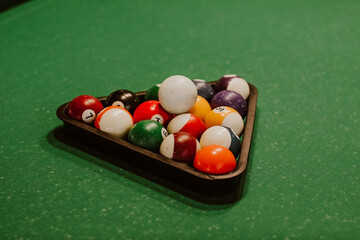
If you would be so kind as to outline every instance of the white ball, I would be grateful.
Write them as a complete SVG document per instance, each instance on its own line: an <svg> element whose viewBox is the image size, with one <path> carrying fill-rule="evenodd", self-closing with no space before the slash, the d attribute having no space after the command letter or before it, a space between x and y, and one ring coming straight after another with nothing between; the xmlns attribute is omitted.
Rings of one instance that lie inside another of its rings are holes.
<svg viewBox="0 0 360 240"><path fill-rule="evenodd" d="M161 85L159 89L159 93L158 94L160 103L163 108L170 113L177 114L184 113L191 109L196 102L197 98L197 89L194 83L188 78L184 76L180 75L174 75L164 80Z"/></svg>

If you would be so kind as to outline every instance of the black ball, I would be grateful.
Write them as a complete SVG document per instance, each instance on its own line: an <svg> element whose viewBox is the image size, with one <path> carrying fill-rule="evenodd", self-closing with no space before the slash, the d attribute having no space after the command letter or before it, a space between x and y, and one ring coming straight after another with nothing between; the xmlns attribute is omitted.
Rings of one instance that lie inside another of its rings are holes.
<svg viewBox="0 0 360 240"><path fill-rule="evenodd" d="M203 80L199 79L194 79L193 81L197 89L198 93L198 95L204 98L209 102L210 102L215 93L214 90L211 85L207 82Z"/></svg>
<svg viewBox="0 0 360 240"><path fill-rule="evenodd" d="M119 106L124 108L130 112L132 114L140 103L140 100L138 96L134 93L128 90L122 89L113 92L106 98L105 102L105 106Z"/></svg>

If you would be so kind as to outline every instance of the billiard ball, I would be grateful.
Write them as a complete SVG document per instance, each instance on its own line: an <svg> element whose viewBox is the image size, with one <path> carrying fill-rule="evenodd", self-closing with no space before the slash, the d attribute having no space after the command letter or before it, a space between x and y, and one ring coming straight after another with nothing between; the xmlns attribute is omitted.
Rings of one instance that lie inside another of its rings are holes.
<svg viewBox="0 0 360 240"><path fill-rule="evenodd" d="M210 145L201 149L196 155L194 159L193 164L194 168L206 173L213 174L225 174L230 172L236 168L237 164L236 160L234 156L230 150L223 146L217 145Z"/></svg>
<svg viewBox="0 0 360 240"><path fill-rule="evenodd" d="M105 101L105 106L118 106L124 108L132 114L136 108L140 103L140 99L139 98L136 94L131 91L123 89L121 89L113 92L109 95L108 96Z"/></svg>
<svg viewBox="0 0 360 240"><path fill-rule="evenodd" d="M197 89L198 95L199 95L204 98L209 102L211 100L215 93L213 88L209 83L204 80L200 79L194 79L193 81Z"/></svg>
<svg viewBox="0 0 360 240"><path fill-rule="evenodd" d="M67 115L72 118L85 123L89 124L93 123L95 119L97 114L103 109L103 106L101 102L96 98L92 96L88 95L80 95L72 100L69 104L67 110Z"/></svg>
<svg viewBox="0 0 360 240"><path fill-rule="evenodd" d="M213 126L209 128L202 134L202 135L200 139L200 144L202 148L203 148L210 145L220 145L225 147L229 149L234 155L236 157L239 153L241 142L239 138L231 128L224 126Z"/></svg>
<svg viewBox="0 0 360 240"><path fill-rule="evenodd" d="M223 90L231 90L239 93L246 100L248 97L250 93L250 89L249 85L246 80L245 80L241 78L235 74L227 74L222 77L216 82L215 87L214 86L216 92L219 92Z"/></svg>
<svg viewBox="0 0 360 240"><path fill-rule="evenodd" d="M169 133L182 132L186 132L190 134L196 138L197 139L199 139L202 134L206 129L204 122L197 116L193 114L188 113L184 113L176 116L170 121L167 127L167 129Z"/></svg>
<svg viewBox="0 0 360 240"><path fill-rule="evenodd" d="M195 84L188 78L184 76L180 75L175 75L169 77L163 81L159 89L159 100L163 108L170 113L175 114L179 114L187 112L195 104L197 97L197 90Z"/></svg>
<svg viewBox="0 0 360 240"><path fill-rule="evenodd" d="M165 137L168 136L168 133L164 127L159 123L155 121L151 120L142 120L134 125L130 130L128 136L128 140L132 143L136 145L144 148L154 152L158 152L161 144Z"/></svg>
<svg viewBox="0 0 360 240"><path fill-rule="evenodd" d="M165 126L168 124L172 117L172 114L171 114L164 110L159 101L151 100L142 103L136 108L133 115L134 121L136 123L143 120L153 120Z"/></svg>
<svg viewBox="0 0 360 240"><path fill-rule="evenodd" d="M208 101L204 98L199 95L198 94L196 102L194 105L188 112L193 114L199 117L203 122L207 114L211 111L211 107Z"/></svg>
<svg viewBox="0 0 360 240"><path fill-rule="evenodd" d="M205 119L205 122L206 128L209 128L217 125L226 126L234 130L237 136L238 134L239 136L242 131L244 126L244 124L243 120L241 116L237 111L232 108L226 106L222 106L214 109L208 113Z"/></svg>
<svg viewBox="0 0 360 240"><path fill-rule="evenodd" d="M126 139L129 131L134 123L132 115L124 108L117 106L110 106L103 109L97 116L94 124L96 128L111 135L122 139Z"/></svg>
<svg viewBox="0 0 360 240"><path fill-rule="evenodd" d="M247 110L247 104L243 97L238 93L234 91L230 90L224 90L215 94L210 103L212 109L213 109L220 106L227 106L232 108L236 110L242 117L243 118L245 118Z"/></svg>
<svg viewBox="0 0 360 240"><path fill-rule="evenodd" d="M193 160L196 154L201 148L199 143L197 139L192 136L191 134L183 132L177 132L167 136L161 144L160 147L160 151L161 155L174 160L178 162L188 163L192 163Z"/></svg>
<svg viewBox="0 0 360 240"><path fill-rule="evenodd" d="M158 95L159 89L161 85L162 84L157 84L153 86L146 91L144 97L144 101L153 100L159 101L157 100L159 100Z"/></svg>

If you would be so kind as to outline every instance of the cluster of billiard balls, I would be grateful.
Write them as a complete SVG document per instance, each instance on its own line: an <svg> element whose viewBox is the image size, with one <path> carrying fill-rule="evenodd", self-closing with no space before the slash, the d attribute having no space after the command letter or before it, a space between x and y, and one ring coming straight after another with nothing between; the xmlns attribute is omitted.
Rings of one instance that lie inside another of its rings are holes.
<svg viewBox="0 0 360 240"><path fill-rule="evenodd" d="M228 74L220 78L213 87L208 82L198 79L192 80L184 76L178 75L170 76L161 83L149 88L141 100L137 94L123 89L112 92L102 104L97 98L87 95L82 95L75 98L68 104L67 115L72 118L94 126L94 127L115 137L123 139L143 148L160 154L175 161L189 164L201 171L212 174L225 174L235 169L237 164L236 157L239 153L241 144L240 137L244 127L244 121L247 111L247 104L246 100L250 94L250 89L248 84L245 80L234 74Z"/></svg>

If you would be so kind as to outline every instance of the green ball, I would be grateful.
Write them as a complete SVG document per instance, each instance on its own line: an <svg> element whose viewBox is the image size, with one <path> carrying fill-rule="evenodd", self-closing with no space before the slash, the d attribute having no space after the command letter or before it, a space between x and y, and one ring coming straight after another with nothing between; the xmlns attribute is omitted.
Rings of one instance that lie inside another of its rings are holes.
<svg viewBox="0 0 360 240"><path fill-rule="evenodd" d="M163 140L168 134L167 130L159 123L155 121L151 120L144 120L135 124L130 130L128 136L128 140L132 143L136 145L144 148L154 152L158 152L161 144Z"/></svg>
<svg viewBox="0 0 360 240"><path fill-rule="evenodd" d="M159 101L158 100L158 95L159 89L161 85L162 84L157 84L153 86L147 90L144 97L144 101L153 100Z"/></svg>

